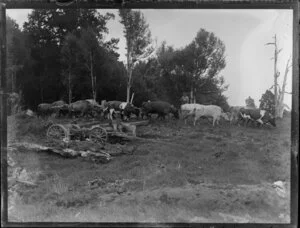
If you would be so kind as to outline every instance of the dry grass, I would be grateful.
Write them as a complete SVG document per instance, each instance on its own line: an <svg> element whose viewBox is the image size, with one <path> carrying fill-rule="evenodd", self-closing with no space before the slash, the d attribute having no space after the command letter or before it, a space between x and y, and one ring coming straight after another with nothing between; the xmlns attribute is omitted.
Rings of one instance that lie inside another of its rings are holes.
<svg viewBox="0 0 300 228"><path fill-rule="evenodd" d="M25 151L21 148L15 153L18 164L26 168L30 172L40 172L37 178L39 187L22 189L23 193L14 207L10 212L10 218L22 221L51 221L112 222L116 221L139 222L206 222L223 221L278 222L288 221L289 207L289 198L278 198L269 184L279 180L289 183L290 179L290 118L277 122L278 128L265 128L261 129L222 125L214 128L204 120L195 127L174 121L152 121L151 125L139 127L137 133L142 137L157 139L158 143L140 142L132 142L127 144L138 147L133 154L117 157L107 164L94 164L80 158L72 159L64 159L46 154L37 154L31 151ZM19 136L23 139L39 140L40 143L44 142L43 136L50 121L17 118ZM92 188L88 183L96 179L101 179L101 185Z"/></svg>

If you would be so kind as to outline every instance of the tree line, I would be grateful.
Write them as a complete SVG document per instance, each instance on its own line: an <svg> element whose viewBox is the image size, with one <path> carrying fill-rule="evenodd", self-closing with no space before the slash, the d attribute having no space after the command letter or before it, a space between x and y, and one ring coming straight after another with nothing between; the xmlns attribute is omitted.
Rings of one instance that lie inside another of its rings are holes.
<svg viewBox="0 0 300 228"><path fill-rule="evenodd" d="M120 22L123 26L123 32L126 42L126 64L120 61L117 51L119 39L113 38L107 41L105 36L109 33L107 25L108 21L114 19L115 15L109 13L101 14L94 9L44 9L40 10L33 10L28 16L28 21L23 24L22 29L11 19L7 17L7 53L8 59L7 63L8 87L9 92L21 95L23 107L35 110L38 104L62 100L70 103L80 99L111 100L129 101L132 97L135 105L140 106L143 101L152 100L165 100L179 107L181 95L185 94L190 97L190 102L220 105L224 110L228 109L227 97L222 94L229 87L225 83L224 77L219 74L226 65L224 43L213 33L200 28L191 43L181 48L176 49L165 42L155 46L149 26L141 12L128 9L119 9Z"/></svg>

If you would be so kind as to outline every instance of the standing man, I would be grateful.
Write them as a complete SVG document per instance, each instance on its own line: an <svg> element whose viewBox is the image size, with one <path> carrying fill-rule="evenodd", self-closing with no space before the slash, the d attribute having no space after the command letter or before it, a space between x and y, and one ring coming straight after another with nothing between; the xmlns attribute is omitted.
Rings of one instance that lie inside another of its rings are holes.
<svg viewBox="0 0 300 228"><path fill-rule="evenodd" d="M187 93L184 93L180 100L182 105L183 104L189 103L189 97L185 94Z"/></svg>

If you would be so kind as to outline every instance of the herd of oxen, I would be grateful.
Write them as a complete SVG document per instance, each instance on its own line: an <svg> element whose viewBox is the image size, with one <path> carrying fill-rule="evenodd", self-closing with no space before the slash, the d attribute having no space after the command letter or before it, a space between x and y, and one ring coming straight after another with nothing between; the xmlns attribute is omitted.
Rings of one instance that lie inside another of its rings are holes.
<svg viewBox="0 0 300 228"><path fill-rule="evenodd" d="M212 125L219 124L220 119L222 118L231 123L229 124L236 124L240 125L241 121L246 127L250 122L256 126L261 126L269 124L276 127L275 118L271 113L265 110L257 109L251 109L239 106L230 107L229 112L224 112L221 107L214 105L205 105L193 103L194 104L183 104L178 108L168 102L160 101L151 101L143 102L141 107L137 107L130 103L118 101L103 101L100 106L94 99L88 99L86 100L80 100L70 104L68 104L63 101L57 101L50 104L46 103L39 104L37 110L37 117L43 117L53 115L60 117L64 116L75 117L85 117L114 119L119 118L125 121L133 117L136 118L151 118L151 114L156 114L158 119L165 119L166 116L177 119L181 118L185 120L185 124L189 117L193 118L194 127L198 119L205 117L206 118L212 118Z"/></svg>

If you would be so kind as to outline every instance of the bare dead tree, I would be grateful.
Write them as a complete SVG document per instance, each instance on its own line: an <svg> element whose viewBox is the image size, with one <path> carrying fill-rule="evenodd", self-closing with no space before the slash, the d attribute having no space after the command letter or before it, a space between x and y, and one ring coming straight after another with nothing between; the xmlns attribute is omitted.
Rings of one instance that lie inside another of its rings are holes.
<svg viewBox="0 0 300 228"><path fill-rule="evenodd" d="M278 97L277 106L275 108L278 117L282 118L283 116L283 112L285 107L290 108L285 104L284 103L284 97L285 93L292 94L290 93L285 91L286 87L286 83L287 77L289 70L291 67L290 61L291 57L290 57L287 62L285 70L284 77L281 90L279 86Z"/></svg>
<svg viewBox="0 0 300 228"><path fill-rule="evenodd" d="M275 33L274 39L274 42L267 43L266 45L274 45L275 49L274 50L274 57L272 59L274 58L274 95L275 111L274 115L277 117L278 115L276 106L277 108L278 106L278 84L277 80L280 74L277 69L277 62L279 53L283 50L281 49L278 50L277 42L277 38Z"/></svg>

